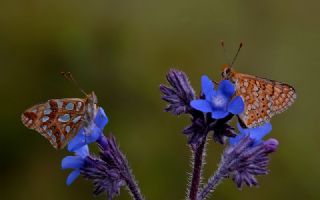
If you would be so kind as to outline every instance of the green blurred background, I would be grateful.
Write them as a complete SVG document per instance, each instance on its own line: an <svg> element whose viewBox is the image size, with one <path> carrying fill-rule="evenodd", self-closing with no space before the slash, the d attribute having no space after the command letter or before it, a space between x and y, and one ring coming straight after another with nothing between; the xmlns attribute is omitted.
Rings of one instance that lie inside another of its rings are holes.
<svg viewBox="0 0 320 200"><path fill-rule="evenodd" d="M188 117L175 117L162 111L166 104L160 100L159 84L165 82L165 74L172 66L183 70L188 74L195 89L199 92L201 75L206 74L216 80L220 78L221 67L226 61L219 43L222 38L232 56L240 41L244 41L244 47L238 58L235 68L239 71L289 83L296 87L298 94L297 102L285 113L273 119L273 132L268 136L277 138L281 144L278 152L272 155L271 174L260 178L260 188L237 190L229 179L217 188L214 199L261 199L320 199L319 181L320 177L320 136L318 128L320 89L319 84L320 60L319 56L320 38L320 5L318 1L277 0L261 1L249 0L243 1L229 0L225 1L209 0L162 1L146 0L135 1L123 0L114 1L48 0L1 0L0 5L0 89L1 93L0 176L0 199L30 199L35 200L78 199L92 199L92 183L81 178L69 187L64 184L69 171L60 170L61 159L69 153L65 150L57 151L39 134L24 127L20 120L20 114L31 105L55 98L83 96L75 87L59 75L59 71L71 71L86 91L95 91L110 120L105 132L113 131L129 160L143 192L148 200L183 199L190 169L190 153L181 130L190 123ZM211 141L208 150L207 164L205 168L205 181L215 168L223 148ZM119 199L130 199L124 189ZM105 199L104 194L95 199Z"/></svg>

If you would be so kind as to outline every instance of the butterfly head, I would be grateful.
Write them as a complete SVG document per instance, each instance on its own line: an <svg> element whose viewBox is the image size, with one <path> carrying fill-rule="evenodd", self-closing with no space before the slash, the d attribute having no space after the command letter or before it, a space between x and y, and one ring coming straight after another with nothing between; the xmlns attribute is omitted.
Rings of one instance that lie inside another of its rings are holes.
<svg viewBox="0 0 320 200"><path fill-rule="evenodd" d="M87 94L87 100L89 104L97 104L98 102L97 96L95 94L93 90L90 94Z"/></svg>
<svg viewBox="0 0 320 200"><path fill-rule="evenodd" d="M94 119L96 115L98 110L98 106L97 104L98 102L97 97L93 91L89 94L87 94L85 101L86 107L86 111L84 115L83 126L85 128L89 127L91 123Z"/></svg>
<svg viewBox="0 0 320 200"><path fill-rule="evenodd" d="M97 97L93 91L89 94L87 94L86 98L87 114L89 119L93 119L93 118L95 115L98 109L97 102L98 104L98 100Z"/></svg>
<svg viewBox="0 0 320 200"><path fill-rule="evenodd" d="M234 74L235 73L231 66L229 64L225 64L223 67L222 71L222 75L223 79L227 79L230 80Z"/></svg>

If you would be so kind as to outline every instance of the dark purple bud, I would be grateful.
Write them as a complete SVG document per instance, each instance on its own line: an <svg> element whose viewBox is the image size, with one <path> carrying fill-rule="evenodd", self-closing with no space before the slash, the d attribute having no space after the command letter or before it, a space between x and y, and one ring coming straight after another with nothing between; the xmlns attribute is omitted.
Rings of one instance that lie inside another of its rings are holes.
<svg viewBox="0 0 320 200"><path fill-rule="evenodd" d="M278 147L279 143L276 139L270 138L272 139L268 139L267 141L264 141L264 143L266 151L271 153L275 151L276 151L277 147Z"/></svg>
<svg viewBox="0 0 320 200"><path fill-rule="evenodd" d="M195 109L191 106L191 102L199 100L200 103L204 101L205 97L202 92L199 99L196 99L194 90L193 89L189 82L187 75L183 72L175 69L172 69L168 72L166 77L170 85L171 86L160 85L160 90L162 93L162 99L168 102L168 104L164 111L173 113L174 115L187 114L191 115L192 124L186 127L183 132L188 138L188 143L193 146L201 144L203 140L207 138L208 133L212 131L214 141L224 144L229 137L235 137L236 133L233 127L232 127L227 123L233 118L234 114L226 112L227 115L225 117L217 119L213 118L210 112L203 112L200 110ZM208 83L213 86L211 81L207 77L206 79Z"/></svg>
<svg viewBox="0 0 320 200"><path fill-rule="evenodd" d="M85 161L85 165L81 169L81 174L86 178L92 180L95 188L94 190L94 194L97 195L103 192L106 192L109 198L110 199L111 199L120 194L120 188L125 185L125 181L122 176L120 172L116 169L112 169L108 167L107 163L106 163L102 160L98 158L95 158L91 156L88 156Z"/></svg>
<svg viewBox="0 0 320 200"><path fill-rule="evenodd" d="M195 95L194 91L189 82L188 78L184 72L178 70L172 69L171 69L166 76L170 86L160 85L160 90L163 94L162 99L169 103L165 109L166 112L170 112L175 115L185 114L186 113L190 112L191 108L190 107L190 102L195 99Z"/></svg>
<svg viewBox="0 0 320 200"><path fill-rule="evenodd" d="M268 155L273 152L277 149L279 142L275 139L269 139L258 144L255 144L255 140L247 136L243 138L236 144L228 147L223 154L222 163L224 169L228 170L228 173L231 177L237 186L240 190L243 186L245 184L250 187L258 185L258 181L257 181L255 176L268 174L268 169L269 159Z"/></svg>
<svg viewBox="0 0 320 200"><path fill-rule="evenodd" d="M132 194L137 200L141 200L143 199L138 186L135 181L131 170L128 165L128 161L120 150L116 142L115 137L111 136L108 138L103 135L97 140L100 148L100 153L99 157L88 156L86 157L84 166L81 169L81 173L84 177L93 181L94 187L94 194L97 195L105 191L110 199L114 198L115 196L119 195L121 187L126 185L129 189Z"/></svg>

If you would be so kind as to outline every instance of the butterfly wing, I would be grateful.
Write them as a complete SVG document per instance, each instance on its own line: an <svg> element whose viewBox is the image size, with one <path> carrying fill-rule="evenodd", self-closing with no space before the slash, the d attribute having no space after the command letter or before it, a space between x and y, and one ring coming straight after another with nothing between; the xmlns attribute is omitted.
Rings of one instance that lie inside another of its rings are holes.
<svg viewBox="0 0 320 200"><path fill-rule="evenodd" d="M86 103L87 99L73 98L67 98L63 99L51 99L44 103L36 105L26 110L21 116L22 122L27 128L35 130L43 136L50 141L54 148L61 149L66 146L68 142L78 131L81 126L83 121L86 114Z"/></svg>
<svg viewBox="0 0 320 200"><path fill-rule="evenodd" d="M245 103L245 109L243 113L239 115L240 120L246 127L250 128L258 126L269 121L274 115L279 114L283 112L293 103L296 98L296 94L295 89L291 86L287 84L279 82L245 74L238 73L234 73L231 79L235 82L236 88L236 95L240 95L243 99Z"/></svg>

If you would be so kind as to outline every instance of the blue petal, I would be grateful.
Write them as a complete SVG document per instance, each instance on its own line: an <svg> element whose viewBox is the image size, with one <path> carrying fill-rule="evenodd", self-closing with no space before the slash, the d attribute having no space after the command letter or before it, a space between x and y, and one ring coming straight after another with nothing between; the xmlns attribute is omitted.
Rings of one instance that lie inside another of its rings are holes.
<svg viewBox="0 0 320 200"><path fill-rule="evenodd" d="M228 80L222 80L219 84L218 91L225 95L227 98L231 98L235 92L235 86Z"/></svg>
<svg viewBox="0 0 320 200"><path fill-rule="evenodd" d="M84 129L80 129L80 130L74 138L69 142L68 147L68 151L73 152L86 144Z"/></svg>
<svg viewBox="0 0 320 200"><path fill-rule="evenodd" d="M202 88L202 92L206 97L206 99L210 101L215 91L214 89L214 85L212 81L207 77L209 76L204 76L206 75L202 76L201 82Z"/></svg>
<svg viewBox="0 0 320 200"><path fill-rule="evenodd" d="M203 112L211 112L212 110L211 106L209 102L205 100L192 100L190 104L194 109L199 110Z"/></svg>
<svg viewBox="0 0 320 200"><path fill-rule="evenodd" d="M229 138L229 142L232 146L233 145L237 144L240 140L246 136L246 134L238 134L237 136L233 138Z"/></svg>
<svg viewBox="0 0 320 200"><path fill-rule="evenodd" d="M81 129L75 137L69 142L68 147L68 151L73 152L85 145L88 144L92 143L99 139L99 138L103 133L101 129L94 124L92 124L90 128L87 130Z"/></svg>
<svg viewBox="0 0 320 200"><path fill-rule="evenodd" d="M103 129L108 122L108 119L103 109L103 108L100 107L95 117L94 122L95 123L92 122L85 130L84 128L80 129L76 136L69 142L68 146L68 150L70 151L74 151L83 146L94 142L101 136L102 132Z"/></svg>
<svg viewBox="0 0 320 200"><path fill-rule="evenodd" d="M73 168L73 169L80 168L82 167L84 163L84 159L78 156L67 156L62 160L61 165L62 169L66 169Z"/></svg>
<svg viewBox="0 0 320 200"><path fill-rule="evenodd" d="M104 129L105 126L108 122L108 118L105 113L103 109L103 108L100 107L98 111L94 120L95 124L101 129Z"/></svg>
<svg viewBox="0 0 320 200"><path fill-rule="evenodd" d="M240 124L238 124L238 128L240 132L240 133L245 134L249 134L251 138L255 140L255 143L258 143L262 141L263 137L269 133L272 129L272 127L271 123L266 123L262 125L254 128L249 128L245 129L240 126Z"/></svg>
<svg viewBox="0 0 320 200"><path fill-rule="evenodd" d="M85 133L84 135L85 143L88 144L95 142L96 142L103 133L101 129L99 127L95 126L93 126L90 131L89 133Z"/></svg>
<svg viewBox="0 0 320 200"><path fill-rule="evenodd" d="M89 155L89 149L88 145L85 145L79 148L80 149L75 150L75 153L76 155L81 157L84 158Z"/></svg>
<svg viewBox="0 0 320 200"><path fill-rule="evenodd" d="M243 112L244 110L244 102L241 96L238 96L236 97L229 103L228 108L228 112L229 112L236 115L237 114L239 114Z"/></svg>
<svg viewBox="0 0 320 200"><path fill-rule="evenodd" d="M212 118L217 119L221 119L227 116L228 114L228 112L224 111L213 111L212 114Z"/></svg>
<svg viewBox="0 0 320 200"><path fill-rule="evenodd" d="M69 174L67 178L66 184L69 186L73 183L76 178L80 175L80 170L75 170Z"/></svg>

